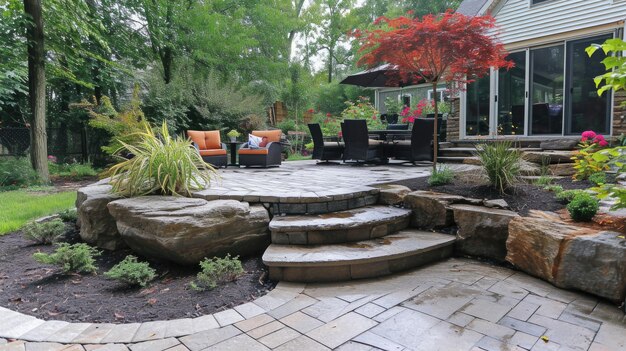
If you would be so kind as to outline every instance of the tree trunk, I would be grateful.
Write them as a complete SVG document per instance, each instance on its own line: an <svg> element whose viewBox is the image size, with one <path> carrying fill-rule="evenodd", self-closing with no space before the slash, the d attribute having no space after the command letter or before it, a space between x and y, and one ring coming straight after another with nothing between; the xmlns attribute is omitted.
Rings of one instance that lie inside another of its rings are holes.
<svg viewBox="0 0 626 351"><path fill-rule="evenodd" d="M328 83L332 83L332 79L333 73L332 74L333 68L333 50L331 49L329 49L328 68Z"/></svg>
<svg viewBox="0 0 626 351"><path fill-rule="evenodd" d="M438 148L438 101L437 86L437 82L434 82L433 85L434 107L434 120L433 143L433 172L435 172L437 168Z"/></svg>
<svg viewBox="0 0 626 351"><path fill-rule="evenodd" d="M32 114L31 125L31 161L34 168L45 183L49 183L49 173L47 159L46 109L46 85L44 61L45 63L44 41L43 20L41 0L24 0L24 9L26 14L31 18L32 22L28 26L26 36L28 47L28 62L29 100Z"/></svg>

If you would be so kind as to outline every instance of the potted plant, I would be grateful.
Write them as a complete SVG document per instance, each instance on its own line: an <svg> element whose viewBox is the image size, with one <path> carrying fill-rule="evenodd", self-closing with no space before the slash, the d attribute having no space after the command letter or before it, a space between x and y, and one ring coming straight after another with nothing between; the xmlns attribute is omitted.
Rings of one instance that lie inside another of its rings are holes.
<svg viewBox="0 0 626 351"><path fill-rule="evenodd" d="M227 134L228 137L230 138L231 142L235 142L237 139L241 134L236 130L232 129Z"/></svg>

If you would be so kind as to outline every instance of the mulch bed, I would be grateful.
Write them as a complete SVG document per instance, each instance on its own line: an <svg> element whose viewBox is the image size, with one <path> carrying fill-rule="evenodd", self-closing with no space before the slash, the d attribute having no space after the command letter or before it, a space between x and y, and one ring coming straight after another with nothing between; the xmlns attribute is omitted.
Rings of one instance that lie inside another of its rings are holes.
<svg viewBox="0 0 626 351"><path fill-rule="evenodd" d="M440 186L429 186L427 177L418 178L395 182L395 184L405 185L413 190L426 190L451 194L460 195L465 197L481 199L504 199L509 205L511 209L523 215L527 215L530 210L557 211L562 210L565 206L565 204L557 200L554 193L549 191L544 190L542 186L531 184L520 183L511 188L503 195L487 184L485 180L480 175L469 173L466 173L457 175L451 184ZM560 185L566 190L571 189L586 189L592 186L588 181L574 181L570 178L555 179L551 184Z"/></svg>
<svg viewBox="0 0 626 351"><path fill-rule="evenodd" d="M147 260L157 271L157 278L146 288L130 289L113 280L106 279L103 274L127 255L134 254L130 250L106 251L97 259L98 274L72 275L60 275L56 267L44 265L33 260L32 254L38 251L51 252L55 247L35 245L24 239L19 231L0 237L0 306L47 320L62 320L70 322L98 322L123 323L195 317L224 310L255 299L273 289L275 282L267 281L267 271L259 256L242 259L245 274L235 281L226 283L213 290L200 292L189 289L189 283L193 281L199 269L195 266L185 267L162 261ZM73 224L69 224L65 241L72 243L79 242L80 238Z"/></svg>

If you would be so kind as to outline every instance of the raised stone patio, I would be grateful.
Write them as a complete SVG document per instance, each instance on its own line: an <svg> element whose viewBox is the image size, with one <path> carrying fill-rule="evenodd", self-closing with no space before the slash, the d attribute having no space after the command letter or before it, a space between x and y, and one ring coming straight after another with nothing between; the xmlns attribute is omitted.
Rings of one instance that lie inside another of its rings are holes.
<svg viewBox="0 0 626 351"><path fill-rule="evenodd" d="M626 319L622 311L591 296L563 290L523 273L466 259L450 259L427 267L386 278L335 284L311 284L281 283L269 294L252 302L210 315L190 319L117 325L44 321L0 308L0 351L27 350L67 351L114 350L184 351L189 350L424 350L592 350L626 350Z"/></svg>

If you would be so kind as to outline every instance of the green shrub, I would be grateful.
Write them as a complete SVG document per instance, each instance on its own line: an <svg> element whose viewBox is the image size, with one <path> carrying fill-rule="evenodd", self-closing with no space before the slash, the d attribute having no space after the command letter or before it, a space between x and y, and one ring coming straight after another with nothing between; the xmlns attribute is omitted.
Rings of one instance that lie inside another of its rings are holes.
<svg viewBox="0 0 626 351"><path fill-rule="evenodd" d="M215 169L205 162L194 148L190 147L190 142L184 138L175 138L170 136L167 126L164 122L158 136L147 126L146 131L140 134L140 142L132 145L123 143L123 150L127 150L135 156L130 159L125 159L120 163L113 166L108 173L112 176L111 184L114 192L125 197L131 197L157 193L163 195L177 195L190 196L192 190L203 189L210 185L212 175L216 173Z"/></svg>
<svg viewBox="0 0 626 351"><path fill-rule="evenodd" d="M601 172L596 172L598 173L593 173L593 174L589 176L588 180L593 184L597 186L607 183L606 174L607 173Z"/></svg>
<svg viewBox="0 0 626 351"><path fill-rule="evenodd" d="M567 206L567 209L570 214L571 218L576 221L590 221L594 217L597 212L599 208L599 202L596 198L591 195L587 193L582 193L575 196L572 200Z"/></svg>
<svg viewBox="0 0 626 351"><path fill-rule="evenodd" d="M73 272L77 273L86 272L95 272L97 269L94 257L99 256L101 252L90 246L82 243L71 245L67 243L58 244L57 249L51 254L42 253L40 252L33 254L33 258L38 262L46 264L56 265L60 267L64 273L69 273Z"/></svg>
<svg viewBox="0 0 626 351"><path fill-rule="evenodd" d="M236 255L233 259L228 255L224 258L215 257L212 259L205 258L200 264L201 270L197 275L196 281L191 283L191 287L192 289L201 291L207 289L214 289L218 284L218 283L236 280L244 271L241 262Z"/></svg>
<svg viewBox="0 0 626 351"><path fill-rule="evenodd" d="M480 161L483 168L486 172L489 180L492 186L502 194L512 185L516 182L520 173L520 163L522 159L521 154L517 149L513 148L513 144L508 141L500 141L489 144L484 144L476 146L476 154Z"/></svg>
<svg viewBox="0 0 626 351"><path fill-rule="evenodd" d="M66 227L64 223L60 218L45 222L31 222L23 228L23 234L26 239L36 242L38 244L51 244L55 242L66 233Z"/></svg>
<svg viewBox="0 0 626 351"><path fill-rule="evenodd" d="M67 209L59 213L59 218L64 222L76 222L78 218L77 210L75 208L73 209Z"/></svg>
<svg viewBox="0 0 626 351"><path fill-rule="evenodd" d="M556 194L556 198L560 201L566 203L567 203L571 202L574 198L576 196L580 194L587 193L583 190L579 189L572 189L570 190L565 190L560 192Z"/></svg>
<svg viewBox="0 0 626 351"><path fill-rule="evenodd" d="M553 180L553 178L549 176L545 175L542 175L534 181L534 184L538 186L547 186L551 184Z"/></svg>
<svg viewBox="0 0 626 351"><path fill-rule="evenodd" d="M560 193L564 191L563 187L560 185L548 185L543 187L544 190L553 192L558 195Z"/></svg>
<svg viewBox="0 0 626 351"><path fill-rule="evenodd" d="M109 278L117 280L131 286L139 286L144 287L156 277L156 271L152 268L151 268L147 262L138 262L136 256L128 255L125 259L114 266L108 271L103 274Z"/></svg>
<svg viewBox="0 0 626 351"><path fill-rule="evenodd" d="M38 175L31 165L30 160L26 157L22 157L20 158L12 158L2 159L0 162L0 188L4 188L4 190L13 190L17 188L40 184L42 183Z"/></svg>
<svg viewBox="0 0 626 351"><path fill-rule="evenodd" d="M98 172L93 168L91 164L87 163L83 164L79 163L65 164L57 164L50 162L49 167L51 176L55 176L59 177L75 179L77 180L85 178L97 176Z"/></svg>
<svg viewBox="0 0 626 351"><path fill-rule="evenodd" d="M434 170L430 177L428 179L428 184L432 186L439 186L449 184L454 178L454 172L449 168L445 166L440 166Z"/></svg>

